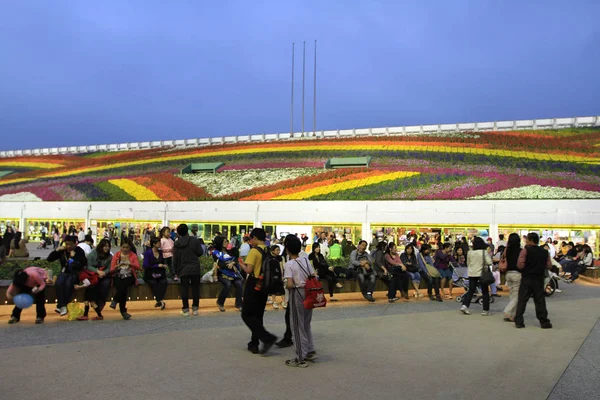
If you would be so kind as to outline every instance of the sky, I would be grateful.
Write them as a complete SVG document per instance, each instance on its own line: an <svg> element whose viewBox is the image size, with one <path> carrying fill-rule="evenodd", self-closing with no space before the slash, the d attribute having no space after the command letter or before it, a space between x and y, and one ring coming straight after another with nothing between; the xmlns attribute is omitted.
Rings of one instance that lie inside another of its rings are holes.
<svg viewBox="0 0 600 400"><path fill-rule="evenodd" d="M302 44L306 40L305 131L312 131L314 39L318 41L317 68L317 130L600 115L600 1L539 1L431 0L427 1L327 0L202 1L194 0L116 0L94 1L72 0L0 1L0 150L290 132L292 43L296 42L294 131L301 132Z"/></svg>

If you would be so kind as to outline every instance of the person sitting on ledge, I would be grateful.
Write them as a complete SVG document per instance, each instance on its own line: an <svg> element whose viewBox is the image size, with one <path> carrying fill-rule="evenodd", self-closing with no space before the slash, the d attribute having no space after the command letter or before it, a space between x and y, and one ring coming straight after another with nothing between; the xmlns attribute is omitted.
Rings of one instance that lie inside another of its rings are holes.
<svg viewBox="0 0 600 400"><path fill-rule="evenodd" d="M373 259L366 250L367 250L367 241L361 240L358 245L358 248L350 253L350 264L348 268L354 270L364 298L371 302L374 302L373 293L375 289L376 277L373 267L374 263Z"/></svg>
<svg viewBox="0 0 600 400"><path fill-rule="evenodd" d="M320 252L321 250L316 242L312 247L312 253L308 257L309 261L311 261L314 269L317 271L319 279L326 280L330 297L330 301L338 301L334 296L334 287L340 288L343 286L337 282L337 278L334 272L334 268L329 266L326 259Z"/></svg>
<svg viewBox="0 0 600 400"><path fill-rule="evenodd" d="M22 238L22 233L17 231L13 239L12 239L10 243L10 247L9 258L29 258L29 252L26 246L27 241Z"/></svg>
<svg viewBox="0 0 600 400"><path fill-rule="evenodd" d="M75 284L78 282L78 275L87 265L87 259L84 250L76 246L77 238L71 235L65 237L63 244L49 254L47 261L51 262L59 260L61 265L61 271L56 280L55 286L57 301L56 312L63 316L67 314L67 305L71 300Z"/></svg>

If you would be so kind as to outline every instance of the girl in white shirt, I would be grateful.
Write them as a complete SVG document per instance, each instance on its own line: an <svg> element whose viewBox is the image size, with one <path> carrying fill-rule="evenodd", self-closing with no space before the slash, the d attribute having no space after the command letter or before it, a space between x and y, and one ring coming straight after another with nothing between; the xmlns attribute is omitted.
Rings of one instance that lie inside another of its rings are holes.
<svg viewBox="0 0 600 400"><path fill-rule="evenodd" d="M285 246L289 259L284 268L284 282L289 291L290 322L296 347L296 357L285 362L286 366L295 367L306 368L308 365L307 361L314 361L317 357L314 347L313 339L311 329L312 309L305 309L303 303L305 299L304 290L305 284L309 276L316 276L314 269L308 259L299 256L302 246L301 241L294 235L288 235L285 240Z"/></svg>

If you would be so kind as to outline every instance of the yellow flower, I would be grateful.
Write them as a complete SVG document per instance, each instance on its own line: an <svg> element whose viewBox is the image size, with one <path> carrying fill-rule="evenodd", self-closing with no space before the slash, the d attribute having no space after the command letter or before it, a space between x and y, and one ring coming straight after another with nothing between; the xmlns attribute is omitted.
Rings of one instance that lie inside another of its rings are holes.
<svg viewBox="0 0 600 400"><path fill-rule="evenodd" d="M275 198L272 200L301 200L313 197L319 195L323 195L353 188L376 184L387 181L404 178L420 174L417 172L394 172L392 173L384 174L372 177L363 178L341 183L332 184L324 187L321 187L304 190L299 192L281 196Z"/></svg>
<svg viewBox="0 0 600 400"><path fill-rule="evenodd" d="M120 188L133 197L137 200L145 201L149 201L162 200L156 196L153 192L141 185L131 180L127 179L115 179L107 181L110 183Z"/></svg>

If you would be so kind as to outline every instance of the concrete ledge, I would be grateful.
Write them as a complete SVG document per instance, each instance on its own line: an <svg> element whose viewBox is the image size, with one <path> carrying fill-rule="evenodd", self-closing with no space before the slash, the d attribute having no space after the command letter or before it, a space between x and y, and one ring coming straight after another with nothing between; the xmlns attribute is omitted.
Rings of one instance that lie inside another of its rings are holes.
<svg viewBox="0 0 600 400"><path fill-rule="evenodd" d="M583 275L586 277L594 279L600 279L600 267L596 266L592 267L588 267Z"/></svg>
<svg viewBox="0 0 600 400"><path fill-rule="evenodd" d="M138 279L138 285L130 287L129 296L131 300L149 300L154 299L150 288L142 279ZM214 283L201 283L200 288L200 298L217 298L223 286L218 282ZM361 291L358 283L354 278L341 282L343 286L341 289L335 288L334 293L357 293ZM178 299L181 297L179 283L169 279L165 299L166 300ZM0 280L0 304L7 304L6 292L11 282L10 280ZM46 298L50 304L56 301L56 294L54 284L50 284L46 286ZM381 280L376 280L376 291L387 291L387 287ZM74 298L80 301L84 301L84 290L79 290L74 292ZM328 293L328 282L322 281L325 292ZM235 286L230 293L230 297L235 297ZM421 285L421 289L427 289L425 284L422 280ZM113 293L111 288L110 296Z"/></svg>

